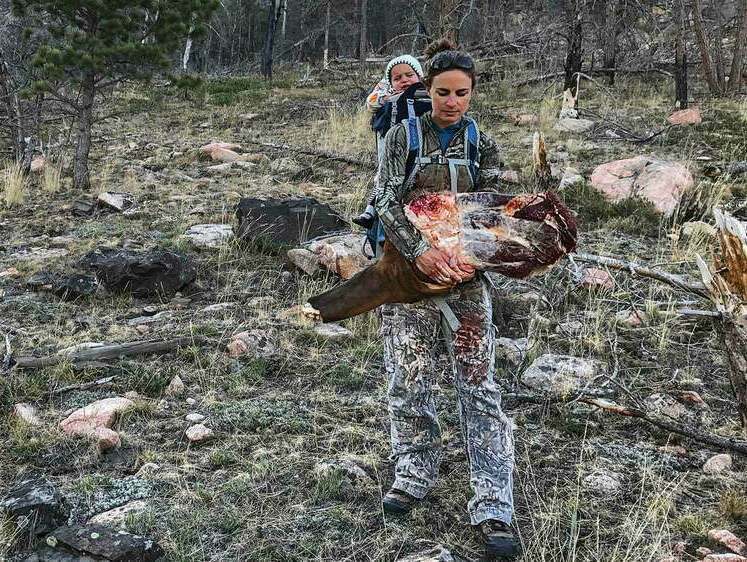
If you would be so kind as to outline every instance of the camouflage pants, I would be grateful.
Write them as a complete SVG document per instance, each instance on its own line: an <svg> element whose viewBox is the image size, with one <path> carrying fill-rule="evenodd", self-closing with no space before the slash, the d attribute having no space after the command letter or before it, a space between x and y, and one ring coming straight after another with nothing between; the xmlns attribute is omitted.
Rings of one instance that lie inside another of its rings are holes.
<svg viewBox="0 0 747 562"><path fill-rule="evenodd" d="M439 308L430 300L408 305L385 305L382 309L382 332L385 348L385 366L389 380L388 393L393 455L396 463L394 487L421 499L436 482L442 447L432 388L436 381L435 356L440 337L445 338L451 361L455 387L457 391L462 433L469 464L470 482L474 495L467 506L473 525L488 519L498 519L510 525L513 509L512 476L514 457L511 423L502 411L500 391L494 381L494 356L495 336L492 321L492 303L485 281L478 278L462 285L445 298L462 325L455 334L442 319Z"/></svg>

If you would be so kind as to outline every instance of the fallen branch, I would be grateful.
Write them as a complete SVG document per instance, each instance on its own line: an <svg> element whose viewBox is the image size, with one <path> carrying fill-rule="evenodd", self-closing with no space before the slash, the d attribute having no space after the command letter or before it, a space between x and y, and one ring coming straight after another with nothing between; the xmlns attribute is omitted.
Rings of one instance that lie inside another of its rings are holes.
<svg viewBox="0 0 747 562"><path fill-rule="evenodd" d="M249 139L248 143L276 150L289 151L312 156L316 156L330 160L338 161L359 166L370 169L376 169L377 165L373 160L364 160L316 149L296 147L288 145L265 142Z"/></svg>
<svg viewBox="0 0 747 562"><path fill-rule="evenodd" d="M100 360L115 359L132 355L167 353L183 347L194 345L206 345L215 341L201 336L176 338L171 340L129 342L121 344L113 344L81 350L74 353L62 355L58 354L44 357L24 356L18 357L15 361L14 366L23 369L37 369L56 365L67 362L75 364Z"/></svg>
<svg viewBox="0 0 747 562"><path fill-rule="evenodd" d="M115 376L110 376L88 382L79 384L71 385L52 390L47 394L52 395L56 395L65 393L74 390L85 390L90 388L102 386L110 383L114 380Z"/></svg>
<svg viewBox="0 0 747 562"><path fill-rule="evenodd" d="M614 258L583 253L572 254L573 259L583 262L606 266L616 270L627 271L632 274L654 279L669 285L689 292L705 298L709 296L705 286L701 283L690 281L680 276L673 274L639 265L635 263Z"/></svg>

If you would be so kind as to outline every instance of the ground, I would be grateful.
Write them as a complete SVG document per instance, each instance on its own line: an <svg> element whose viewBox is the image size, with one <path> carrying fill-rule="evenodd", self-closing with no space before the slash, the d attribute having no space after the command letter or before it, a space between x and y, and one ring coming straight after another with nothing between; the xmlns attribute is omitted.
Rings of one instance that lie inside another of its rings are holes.
<svg viewBox="0 0 747 562"><path fill-rule="evenodd" d="M0 376L0 480L1 496L22 470L50 476L72 503L71 520L79 521L132 499L147 499L147 509L125 519L125 527L158 540L171 560L390 560L440 544L467 561L480 557L480 543L469 527L465 508L470 492L452 385L444 371L437 396L446 445L439 485L409 517L395 520L382 514L380 500L392 478L381 343L374 314L344 322L355 337L339 344L316 336L310 325L278 317L278 313L337 281L332 276L311 278L287 265L283 254L232 243L215 250L197 250L180 236L194 223L232 223L239 197L314 196L348 216L359 209L371 180L371 168L252 145L254 140L320 149L371 162L374 143L361 107L362 91L343 79L301 84L290 73L269 86L255 78L213 80L202 90L184 92L162 83L122 88L104 102L117 113L96 127L92 166L94 190L131 192L139 208L133 215L100 212L87 218L72 215L70 203L95 195L73 191L63 173L62 186L34 179L20 205L0 207L0 272L15 266L19 274L0 278L0 330L16 329L11 343L15 354L45 354L86 341L117 342L193 335L209 337L214 344L188 347L164 356L135 357L80 371L66 364L39 370L13 370ZM682 403L681 419L715 434L740 435L723 352L710 319L678 316L679 307L708 308L708 303L656 283L615 271L613 289L586 289L578 283L584 265L570 259L543 276L520 282L497 278L495 319L501 337L531 339L529 355L517 366L501 358L498 377L507 394L503 405L516 424L516 522L526 553L523 560L658 560L675 554L683 541L689 554L708 543L707 530L722 527L744 537L747 533L747 482L744 459L735 455L733 470L709 476L700 468L718 449L583 405L524 398L518 375L534 358L550 351L603 360L618 401L629 404L657 393L681 398L683 390L698 391L706 406ZM531 127L513 125L510 111L537 113L553 159L576 168L587 178L596 164L645 153L686 162L697 176L697 195L677 220L702 219L709 203L718 202L738 213L746 193L745 185L712 172L714 165L735 160L746 151L747 108L734 102L703 100L703 125L672 129L646 144L610 139L605 131L622 126L645 135L665 126L671 98L668 82L625 78L615 90L589 83L581 96L582 109L603 123L588 135L561 135L551 128L560 107L559 91L543 85L515 90L508 82L481 85L473 113L504 149L505 166L529 177ZM172 249L187 252L198 263L198 280L174 299L140 299L120 294L70 301L25 289L25 280L38 271L69 271L87 251L101 246ZM662 219L640 201L611 206L586 184L560 193L581 218L580 251L641 260L675 272L695 275L694 253L711 256L714 239L681 235L677 221ZM100 456L88 442L64 436L56 427L69 409L131 391L138 392L137 407L118 420L122 448ZM234 142L270 158L252 168L211 175L197 148L208 141ZM231 358L224 349L232 334L246 329L262 329L279 349L273 356ZM205 444L190 444L184 434L189 412L203 413L216 436ZM30 429L8 415L16 402L35 402L45 425ZM126 321L145 313L167 311L144 335ZM55 389L113 375L110 386L54 393ZM321 467L324 461L351 460L366 476ZM640 327L621 323L615 314L630 308L646 314ZM165 388L176 374L187 384L184 397L165 397ZM0 533L0 558L11 553L12 527L6 523ZM279 158L292 158L288 166L269 168ZM138 473L145 463L157 463L158 469ZM224 302L220 311L203 309Z"/></svg>

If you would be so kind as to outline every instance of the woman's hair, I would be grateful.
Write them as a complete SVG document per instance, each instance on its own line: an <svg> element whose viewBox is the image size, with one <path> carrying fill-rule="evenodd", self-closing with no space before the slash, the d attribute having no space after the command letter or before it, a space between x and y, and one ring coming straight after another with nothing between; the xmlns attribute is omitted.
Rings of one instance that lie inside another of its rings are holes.
<svg viewBox="0 0 747 562"><path fill-rule="evenodd" d="M473 89L477 82L477 77L475 63L474 59L468 53L461 51L457 45L449 39L444 37L429 44L424 51L424 55L426 58L426 70L424 78L424 84L428 87L430 87L434 78L441 73L451 70L461 70L470 77Z"/></svg>

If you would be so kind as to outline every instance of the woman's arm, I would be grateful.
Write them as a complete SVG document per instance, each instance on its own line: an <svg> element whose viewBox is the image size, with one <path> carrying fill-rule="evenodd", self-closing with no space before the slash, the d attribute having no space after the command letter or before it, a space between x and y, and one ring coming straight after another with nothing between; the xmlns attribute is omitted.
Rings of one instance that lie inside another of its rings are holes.
<svg viewBox="0 0 747 562"><path fill-rule="evenodd" d="M500 187L502 163L500 156L500 150L497 144L487 133L480 132L480 144L479 148L480 164L478 176L475 188L476 191L499 191Z"/></svg>
<svg viewBox="0 0 747 562"><path fill-rule="evenodd" d="M405 195L404 190L405 170L408 151L406 136L404 126L400 124L395 126L389 130L385 138L385 147L384 156L379 167L379 190L376 202L376 209L384 227L387 238L407 260L413 261L428 250L429 246L423 239L420 233L407 218L404 211L403 199Z"/></svg>

